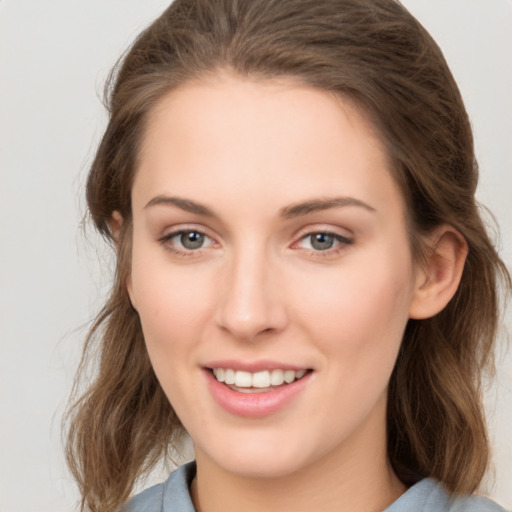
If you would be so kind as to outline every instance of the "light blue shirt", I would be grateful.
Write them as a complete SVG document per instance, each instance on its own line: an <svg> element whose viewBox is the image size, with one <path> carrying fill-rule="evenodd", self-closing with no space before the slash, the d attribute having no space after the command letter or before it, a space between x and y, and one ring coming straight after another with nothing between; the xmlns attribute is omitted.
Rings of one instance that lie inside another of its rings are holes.
<svg viewBox="0 0 512 512"><path fill-rule="evenodd" d="M400 498L382 512L507 512L503 508L490 500L479 496L452 497L446 492L441 484L434 480L428 478L422 480L407 490ZM130 500L121 511L123 512L196 512L191 499L189 491L190 484L194 478L196 470L195 463L191 462L180 467L170 475L166 482L150 487Z"/></svg>

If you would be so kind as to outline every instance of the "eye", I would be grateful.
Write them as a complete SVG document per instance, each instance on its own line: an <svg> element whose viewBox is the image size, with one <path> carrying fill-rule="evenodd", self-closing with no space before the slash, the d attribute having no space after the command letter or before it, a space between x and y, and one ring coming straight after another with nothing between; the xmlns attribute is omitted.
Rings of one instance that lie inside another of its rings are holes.
<svg viewBox="0 0 512 512"><path fill-rule="evenodd" d="M202 247L205 241L206 237L204 234L194 231L189 231L187 232L183 232L173 237L173 240L177 239L183 248L190 250L198 249Z"/></svg>
<svg viewBox="0 0 512 512"><path fill-rule="evenodd" d="M213 246L215 243L210 237L198 230L179 230L164 236L159 241L163 244L165 248L177 253L182 253L193 252L208 247Z"/></svg>
<svg viewBox="0 0 512 512"><path fill-rule="evenodd" d="M309 233L301 238L296 245L301 248L317 252L323 252L338 248L352 243L352 240L335 233L325 232L312 232L314 233Z"/></svg>
<svg viewBox="0 0 512 512"><path fill-rule="evenodd" d="M334 236L326 233L316 233L307 236L306 239L309 243L310 247L316 250L322 251L330 249L335 245L337 241Z"/></svg>

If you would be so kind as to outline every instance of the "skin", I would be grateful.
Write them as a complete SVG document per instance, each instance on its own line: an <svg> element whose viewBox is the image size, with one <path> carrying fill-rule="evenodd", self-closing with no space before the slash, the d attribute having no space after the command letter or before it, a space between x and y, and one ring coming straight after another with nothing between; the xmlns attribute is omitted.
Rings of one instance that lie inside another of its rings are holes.
<svg viewBox="0 0 512 512"><path fill-rule="evenodd" d="M132 303L140 316L149 355L161 385L194 442L198 471L191 492L199 511L316 510L381 511L405 491L387 460L385 419L388 384L408 318L428 317L441 309L455 291L463 264L460 236L446 227L434 234L437 244L424 269L413 263L407 235L403 200L390 172L387 156L366 116L348 101L288 80L249 81L224 73L207 80L185 84L162 99L149 118L132 193L133 219L133 246L131 276L127 284ZM220 359L255 362L268 359L314 370L304 388L284 409L262 418L245 418L227 412L213 399L206 383L204 365ZM206 234L202 247L190 250L181 245L183 231ZM311 233L332 233L333 247L322 251L312 245ZM191 212L190 204L168 199L179 198L202 205ZM318 205L311 212L296 205L313 202Z"/></svg>

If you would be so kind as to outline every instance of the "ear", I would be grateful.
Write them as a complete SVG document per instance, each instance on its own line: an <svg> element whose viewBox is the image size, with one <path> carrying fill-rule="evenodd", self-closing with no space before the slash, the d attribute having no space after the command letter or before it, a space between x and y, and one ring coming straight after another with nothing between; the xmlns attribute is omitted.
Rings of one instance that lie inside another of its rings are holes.
<svg viewBox="0 0 512 512"><path fill-rule="evenodd" d="M423 319L431 317L442 311L455 294L460 282L468 250L467 243L460 233L451 226L443 225L434 231L429 238L426 261L423 266L419 269L416 282L416 286L409 311L410 318Z"/></svg>
<svg viewBox="0 0 512 512"><path fill-rule="evenodd" d="M110 221L110 225L112 236L118 252L118 258L119 256L119 252L121 248L121 233L123 222L123 218L120 212L116 210L112 214ZM126 286L132 306L136 309L134 299L133 288L132 284L131 271L129 271L126 280Z"/></svg>
<svg viewBox="0 0 512 512"><path fill-rule="evenodd" d="M120 212L116 210L117 211L113 211L111 218L109 222L114 242L116 245L117 249L119 249L121 236L121 232L123 221L122 216Z"/></svg>

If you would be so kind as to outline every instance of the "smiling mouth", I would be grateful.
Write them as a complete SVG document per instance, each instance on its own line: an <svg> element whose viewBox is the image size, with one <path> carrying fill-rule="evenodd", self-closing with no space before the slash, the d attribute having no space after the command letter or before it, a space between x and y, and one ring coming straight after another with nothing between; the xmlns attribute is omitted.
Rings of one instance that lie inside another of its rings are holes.
<svg viewBox="0 0 512 512"><path fill-rule="evenodd" d="M303 369L299 370L285 370L281 369L265 370L252 373L247 371L237 370L226 368L213 368L211 371L217 381L224 384L231 389L243 393L259 393L271 391L282 386L285 386L301 379L312 370Z"/></svg>

